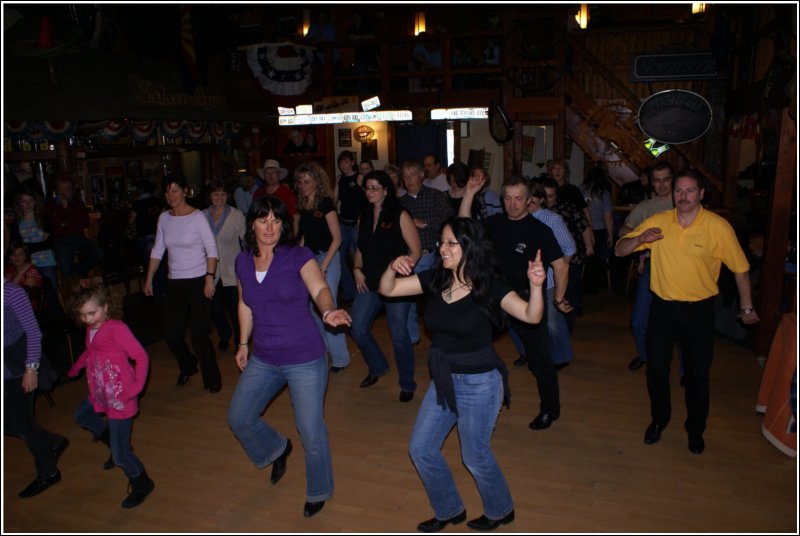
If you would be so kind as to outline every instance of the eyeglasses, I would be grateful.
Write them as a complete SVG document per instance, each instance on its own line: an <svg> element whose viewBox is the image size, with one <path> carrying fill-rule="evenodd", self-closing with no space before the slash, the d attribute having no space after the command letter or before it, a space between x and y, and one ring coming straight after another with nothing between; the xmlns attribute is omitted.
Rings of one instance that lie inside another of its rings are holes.
<svg viewBox="0 0 800 536"><path fill-rule="evenodd" d="M435 245L436 245L437 249L441 248L443 246L449 249L453 249L460 244L456 241L452 240L441 240L437 241Z"/></svg>

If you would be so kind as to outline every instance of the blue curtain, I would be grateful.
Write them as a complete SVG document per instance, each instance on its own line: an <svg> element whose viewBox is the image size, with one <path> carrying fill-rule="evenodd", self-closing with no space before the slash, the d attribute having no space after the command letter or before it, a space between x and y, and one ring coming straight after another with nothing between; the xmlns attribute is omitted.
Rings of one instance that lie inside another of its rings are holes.
<svg viewBox="0 0 800 536"><path fill-rule="evenodd" d="M431 121L425 125L420 125L412 123L398 123L396 129L396 143L397 165L401 165L405 160L418 160L421 164L425 156L432 154L438 158L443 167L447 167L452 162L447 162L447 150L446 139L447 123L443 121Z"/></svg>

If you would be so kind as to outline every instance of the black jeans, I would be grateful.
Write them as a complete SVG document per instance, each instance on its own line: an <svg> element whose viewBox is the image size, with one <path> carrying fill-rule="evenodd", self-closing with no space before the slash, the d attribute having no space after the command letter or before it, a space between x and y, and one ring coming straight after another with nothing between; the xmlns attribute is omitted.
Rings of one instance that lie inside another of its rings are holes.
<svg viewBox="0 0 800 536"><path fill-rule="evenodd" d="M671 407L669 375L675 342L679 345L685 369L685 401L687 412L685 428L689 434L701 433L705 430L709 407L709 372L713 357L714 297L695 302L666 301L654 294L650 309L646 339L647 359L647 385L650 398L652 420L660 424L666 424L671 418Z"/></svg>
<svg viewBox="0 0 800 536"><path fill-rule="evenodd" d="M34 416L34 408L35 392L25 393L22 388L22 377L4 380L3 406L4 418L4 435L18 437L22 439L33 456L38 476L46 477L54 475L57 470L56 460L53 455L52 450L62 438L40 426Z"/></svg>
<svg viewBox="0 0 800 536"><path fill-rule="evenodd" d="M232 334L234 346L241 342L239 338L240 334L238 318L238 286L223 286L221 280L216 283L215 294L211 304L211 318L221 342L229 343ZM228 316L231 318L229 323Z"/></svg>
<svg viewBox="0 0 800 536"><path fill-rule="evenodd" d="M529 369L535 377L540 398L540 411L548 414L555 418L560 417L560 398L557 372L550 356L548 344L547 313L546 305L542 319L539 324L528 324L513 318L510 319L513 326L523 343Z"/></svg>
<svg viewBox="0 0 800 536"><path fill-rule="evenodd" d="M191 374L196 370L198 359L205 387L212 387L221 384L221 376L213 346L209 334L211 322L211 300L205 297L204 292L205 277L188 279L168 279L167 284L167 293L164 303L164 336L170 350L176 356L181 373L187 375ZM192 345L197 357L191 353L184 339L187 313L189 317Z"/></svg>

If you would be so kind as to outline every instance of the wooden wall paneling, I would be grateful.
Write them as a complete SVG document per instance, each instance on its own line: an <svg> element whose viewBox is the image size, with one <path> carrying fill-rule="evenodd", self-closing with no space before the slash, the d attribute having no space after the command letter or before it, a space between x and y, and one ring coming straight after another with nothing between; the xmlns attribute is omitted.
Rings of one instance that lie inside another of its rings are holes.
<svg viewBox="0 0 800 536"><path fill-rule="evenodd" d="M760 294L760 300L757 310L760 320L756 342L756 352L761 355L766 355L780 318L779 308L784 286L784 266L788 243L789 225L797 222L790 222L791 206L796 194L797 125L796 120L790 117L788 109L784 109L782 114L777 166L772 190L767 231L764 247L764 260L763 273L768 276L762 278L763 285Z"/></svg>

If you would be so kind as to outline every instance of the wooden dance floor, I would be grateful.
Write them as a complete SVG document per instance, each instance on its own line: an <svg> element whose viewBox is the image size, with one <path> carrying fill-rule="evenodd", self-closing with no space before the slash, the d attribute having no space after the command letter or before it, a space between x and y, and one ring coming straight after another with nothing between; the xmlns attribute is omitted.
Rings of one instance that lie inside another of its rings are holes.
<svg viewBox="0 0 800 536"><path fill-rule="evenodd" d="M35 477L32 459L20 439L3 438L3 532L143 533L147 532L368 533L415 532L417 523L432 516L430 505L407 452L409 436L422 395L429 385L426 355L428 339L416 347L418 392L413 402L401 405L395 365L376 385L366 389L358 388L367 368L350 339L352 366L330 377L326 401L326 417L333 455L336 494L316 517L304 519L305 473L302 448L295 427L287 390L266 409L266 419L296 444L285 477L276 487L269 483L270 468L256 471L226 424L226 411L238 374L231 352L218 354L224 389L214 396L203 390L199 374L182 387L175 386L178 369L163 340L147 347L153 363L150 378L133 431L133 446L157 487L141 506L127 511L118 505L126 496L127 480L121 469L102 470L109 451L73 422L71 414L87 391L85 379L63 385L54 391L55 408L39 397L36 410L40 423L71 440L60 460L62 481L35 498L21 499L16 495ZM573 335L575 362L559 373L562 408L561 418L548 430L533 432L527 425L538 412L538 396L530 371L510 364L517 357L507 334L496 345L509 366L513 404L500 413L493 440L494 450L508 480L515 505L516 521L501 530L526 533L797 532L797 464L761 437L761 418L754 410L762 371L754 354L740 344L718 336L711 385L711 408L703 455L688 452L683 393L677 382L677 363L673 363L673 419L658 445L643 445L643 433L650 420L644 370L629 372L626 365L636 353L628 325L631 301L618 294L603 292L586 297L585 312ZM471 519L483 513L473 480L460 461L457 433L452 433L443 447ZM384 350L391 349L384 316L377 320L374 330ZM445 532L470 532L464 525L448 526Z"/></svg>

